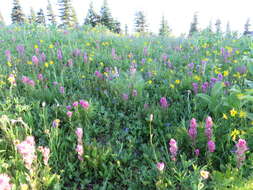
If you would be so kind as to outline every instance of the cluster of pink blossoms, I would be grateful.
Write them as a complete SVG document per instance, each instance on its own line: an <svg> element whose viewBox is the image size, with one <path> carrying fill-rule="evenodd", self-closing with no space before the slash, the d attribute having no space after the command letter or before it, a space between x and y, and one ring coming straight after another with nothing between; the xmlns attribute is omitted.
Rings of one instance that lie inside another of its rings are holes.
<svg viewBox="0 0 253 190"><path fill-rule="evenodd" d="M75 132L77 137L77 144L76 151L78 154L78 159L82 161L83 160L82 156L84 152L83 147L82 139L83 137L83 129L81 128L77 128Z"/></svg>
<svg viewBox="0 0 253 190"><path fill-rule="evenodd" d="M245 159L245 153L248 149L246 141L243 139L239 139L236 145L237 150L236 150L235 154L236 152L237 162L237 166L240 167Z"/></svg>
<svg viewBox="0 0 253 190"><path fill-rule="evenodd" d="M0 190L11 190L12 189L12 185L10 183L10 177L8 175L4 174L0 174Z"/></svg>
<svg viewBox="0 0 253 190"><path fill-rule="evenodd" d="M32 136L28 136L24 141L17 145L17 149L19 153L22 157L24 162L27 169L31 170L32 168L32 164L34 159L36 159L35 150L35 144L34 137Z"/></svg>
<svg viewBox="0 0 253 190"><path fill-rule="evenodd" d="M66 113L69 118L71 118L73 114L73 111L71 111L73 105L74 108L77 108L79 104L80 104L80 105L83 109L88 110L88 109L90 106L89 102L85 100L79 100L79 102L77 101L73 102L71 107L71 105L66 106L67 111Z"/></svg>
<svg viewBox="0 0 253 190"><path fill-rule="evenodd" d="M207 137L208 141L207 145L208 149L208 151L212 153L213 152L214 152L216 147L215 146L215 142L211 140L213 133L212 129L213 123L212 119L209 115L206 119L205 130L205 134Z"/></svg>
<svg viewBox="0 0 253 190"><path fill-rule="evenodd" d="M160 104L162 108L167 108L169 105L167 101L166 97L162 97L160 100Z"/></svg>
<svg viewBox="0 0 253 190"><path fill-rule="evenodd" d="M25 84L29 85L33 87L35 86L35 84L34 80L33 80L26 76L23 76L22 78L22 82Z"/></svg>
<svg viewBox="0 0 253 190"><path fill-rule="evenodd" d="M172 156L171 156L173 161L176 161L176 159L178 148L176 140L172 139L171 139L169 143L170 147L169 149Z"/></svg>
<svg viewBox="0 0 253 190"><path fill-rule="evenodd" d="M42 154L43 156L43 161L45 165L48 165L48 162L50 154L50 149L47 147L39 146L38 149Z"/></svg>

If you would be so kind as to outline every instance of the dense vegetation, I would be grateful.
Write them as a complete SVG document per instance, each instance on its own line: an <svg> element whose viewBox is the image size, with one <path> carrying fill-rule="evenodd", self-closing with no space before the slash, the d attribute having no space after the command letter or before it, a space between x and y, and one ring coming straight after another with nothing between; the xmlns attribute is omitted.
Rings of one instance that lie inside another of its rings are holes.
<svg viewBox="0 0 253 190"><path fill-rule="evenodd" d="M193 35L189 38L173 38L150 36L127 36L111 33L102 27L90 28L61 29L30 25L4 27L0 28L0 98L0 188L13 189L165 189L195 190L206 189L251 189L253 182L252 170L253 122L252 106L253 98L253 59L253 44L251 38L234 34L226 35L210 33L206 31Z"/></svg>

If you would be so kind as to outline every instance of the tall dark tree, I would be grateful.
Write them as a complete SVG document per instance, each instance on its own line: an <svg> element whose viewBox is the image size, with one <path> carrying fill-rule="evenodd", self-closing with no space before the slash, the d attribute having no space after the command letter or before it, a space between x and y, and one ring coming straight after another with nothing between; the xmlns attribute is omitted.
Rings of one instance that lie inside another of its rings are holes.
<svg viewBox="0 0 253 190"><path fill-rule="evenodd" d="M231 34L230 22L228 20L226 27L226 34L229 35Z"/></svg>
<svg viewBox="0 0 253 190"><path fill-rule="evenodd" d="M113 26L112 31L116 33L121 33L121 23L119 21L115 20L113 22Z"/></svg>
<svg viewBox="0 0 253 190"><path fill-rule="evenodd" d="M168 35L172 32L171 31L169 27L168 23L164 16L162 16L161 25L160 29L159 30L159 35L162 36L170 36Z"/></svg>
<svg viewBox="0 0 253 190"><path fill-rule="evenodd" d="M190 26L190 29L189 34L190 36L195 33L198 32L198 17L197 13L194 13L193 20L193 21Z"/></svg>
<svg viewBox="0 0 253 190"><path fill-rule="evenodd" d="M43 9L40 9L38 13L37 14L36 21L38 24L42 24L45 25L46 23L46 21Z"/></svg>
<svg viewBox="0 0 253 190"><path fill-rule="evenodd" d="M250 33L250 28L251 24L250 23L250 19L248 18L244 26L244 35L246 35Z"/></svg>
<svg viewBox="0 0 253 190"><path fill-rule="evenodd" d="M13 6L11 15L12 23L16 23L20 24L24 23L25 19L25 15L24 14L21 6L19 0L13 0Z"/></svg>
<svg viewBox="0 0 253 190"><path fill-rule="evenodd" d="M216 32L217 33L221 33L221 20L219 19L217 19L215 24Z"/></svg>
<svg viewBox="0 0 253 190"><path fill-rule="evenodd" d="M74 26L78 26L78 21L76 12L73 6L71 8L71 25Z"/></svg>
<svg viewBox="0 0 253 190"><path fill-rule="evenodd" d="M137 32L144 33L142 32L147 32L148 25L147 24L146 18L143 12L142 11L138 11L135 15L135 31Z"/></svg>
<svg viewBox="0 0 253 190"><path fill-rule="evenodd" d="M212 32L213 32L213 25L211 20L210 19L209 24L207 28L207 31Z"/></svg>
<svg viewBox="0 0 253 190"><path fill-rule="evenodd" d="M5 25L5 22L3 17L0 11L0 25Z"/></svg>
<svg viewBox="0 0 253 190"><path fill-rule="evenodd" d="M108 6L107 0L104 0L104 2L101 8L100 13L100 23L105 26L110 30L113 30L114 28L114 21L110 10Z"/></svg>
<svg viewBox="0 0 253 190"><path fill-rule="evenodd" d="M62 21L62 25L65 26L71 26L72 24L71 16L72 14L72 7L71 0L60 0L59 3L60 9L59 9L61 21Z"/></svg>
<svg viewBox="0 0 253 190"><path fill-rule="evenodd" d="M128 35L128 25L126 23L125 28L125 35Z"/></svg>
<svg viewBox="0 0 253 190"><path fill-rule="evenodd" d="M28 18L29 22L30 24L31 22L31 24L36 22L37 18L36 20L36 14L33 8L31 6L30 10L30 14Z"/></svg>
<svg viewBox="0 0 253 190"><path fill-rule="evenodd" d="M93 7L93 3L91 2L89 6L88 12L84 22L85 25L92 25L90 26L95 27L100 21L100 17L95 11Z"/></svg>
<svg viewBox="0 0 253 190"><path fill-rule="evenodd" d="M48 20L50 23L50 24L55 25L57 25L56 16L53 10L52 5L50 1L51 0L48 0L47 10L47 14Z"/></svg>

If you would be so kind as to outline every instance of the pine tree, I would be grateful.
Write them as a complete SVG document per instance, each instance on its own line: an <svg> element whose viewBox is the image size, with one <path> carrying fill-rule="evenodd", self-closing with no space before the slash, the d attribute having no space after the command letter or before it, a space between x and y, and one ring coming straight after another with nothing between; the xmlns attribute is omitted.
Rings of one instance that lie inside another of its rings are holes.
<svg viewBox="0 0 253 190"><path fill-rule="evenodd" d="M51 0L48 0L47 10L48 22L49 20L50 24L55 25L57 25L56 18L56 16L53 10L52 5L50 1Z"/></svg>
<svg viewBox="0 0 253 190"><path fill-rule="evenodd" d="M125 28L125 35L128 35L128 25L126 23Z"/></svg>
<svg viewBox="0 0 253 190"><path fill-rule="evenodd" d="M30 10L30 14L28 18L30 24L31 24L35 23L37 19L36 18L36 14L33 8L31 6Z"/></svg>
<svg viewBox="0 0 253 190"><path fill-rule="evenodd" d="M250 23L250 19L248 18L244 26L244 35L246 35L250 33L250 30L249 32L251 24Z"/></svg>
<svg viewBox="0 0 253 190"><path fill-rule="evenodd" d="M216 33L221 33L221 20L219 19L217 19L215 25L216 29Z"/></svg>
<svg viewBox="0 0 253 190"><path fill-rule="evenodd" d="M113 30L113 18L111 14L111 12L108 6L107 1L108 0L104 0L104 2L101 8L100 13L100 23L108 28L109 30Z"/></svg>
<svg viewBox="0 0 253 190"><path fill-rule="evenodd" d="M135 15L135 31L137 32L144 33L142 32L147 32L147 27L148 27L146 22L146 18L143 12L142 11L138 11Z"/></svg>
<svg viewBox="0 0 253 190"><path fill-rule="evenodd" d="M22 10L19 0L13 0L13 7L11 15L12 23L16 23L20 24L24 23L25 17L25 16Z"/></svg>
<svg viewBox="0 0 253 190"><path fill-rule="evenodd" d="M114 20L113 24L113 28L112 31L116 33L121 33L121 23L119 21L115 20Z"/></svg>
<svg viewBox="0 0 253 190"><path fill-rule="evenodd" d="M85 25L92 25L90 26L94 27L100 22L100 18L99 16L95 11L93 7L93 3L91 2L89 6L88 12L84 22Z"/></svg>
<svg viewBox="0 0 253 190"><path fill-rule="evenodd" d="M42 24L45 25L46 23L45 16L43 10L44 9L40 9L38 13L37 14L36 21L38 24Z"/></svg>
<svg viewBox="0 0 253 190"><path fill-rule="evenodd" d="M71 8L71 25L74 26L78 26L78 21L77 17L76 12L73 6Z"/></svg>
<svg viewBox="0 0 253 190"><path fill-rule="evenodd" d="M231 34L230 22L228 20L226 27L226 34L229 35Z"/></svg>
<svg viewBox="0 0 253 190"><path fill-rule="evenodd" d="M189 34L190 36L194 34L193 33L199 32L198 31L198 26L197 28L198 24L198 17L197 13L194 13L193 20L193 22L191 24Z"/></svg>
<svg viewBox="0 0 253 190"><path fill-rule="evenodd" d="M60 10L60 16L62 23L63 26L71 26L72 24L71 18L72 10L71 0L60 0L59 5L60 7L59 12Z"/></svg>
<svg viewBox="0 0 253 190"><path fill-rule="evenodd" d="M169 27L168 23L164 16L162 16L161 27L159 30L159 35L162 36L170 36L168 35L172 32L171 31Z"/></svg>
<svg viewBox="0 0 253 190"><path fill-rule="evenodd" d="M0 11L0 25L5 25L4 19Z"/></svg>
<svg viewBox="0 0 253 190"><path fill-rule="evenodd" d="M209 32L213 32L213 28L212 21L210 19L209 24L207 28L208 33Z"/></svg>

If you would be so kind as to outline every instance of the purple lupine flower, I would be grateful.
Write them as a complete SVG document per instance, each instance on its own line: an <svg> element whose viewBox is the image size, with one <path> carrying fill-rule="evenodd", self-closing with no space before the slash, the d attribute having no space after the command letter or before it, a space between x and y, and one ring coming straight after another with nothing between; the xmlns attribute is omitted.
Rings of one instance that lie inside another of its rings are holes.
<svg viewBox="0 0 253 190"><path fill-rule="evenodd" d="M205 134L210 142L212 135L212 130L213 122L211 117L209 115L206 119L205 130Z"/></svg>
<svg viewBox="0 0 253 190"><path fill-rule="evenodd" d="M208 82L204 82L202 85L202 93L206 93L208 88L209 84Z"/></svg>
<svg viewBox="0 0 253 190"><path fill-rule="evenodd" d="M25 51L25 49L23 45L17 45L16 50L18 51L19 55L23 55Z"/></svg>
<svg viewBox="0 0 253 190"><path fill-rule="evenodd" d="M81 55L81 51L79 49L75 49L72 53L73 56L76 57L80 56Z"/></svg>
<svg viewBox="0 0 253 190"><path fill-rule="evenodd" d="M143 55L146 56L148 55L148 51L147 47L144 47L143 51Z"/></svg>
<svg viewBox="0 0 253 190"><path fill-rule="evenodd" d="M195 149L195 151L194 152L196 157L198 157L200 153L199 149Z"/></svg>
<svg viewBox="0 0 253 190"><path fill-rule="evenodd" d="M172 139L171 139L169 143L170 147L169 149L172 156L172 160L175 161L176 161L176 158L178 149L176 140Z"/></svg>
<svg viewBox="0 0 253 190"><path fill-rule="evenodd" d="M96 78L97 76L99 79L103 79L103 76L99 71L95 71Z"/></svg>
<svg viewBox="0 0 253 190"><path fill-rule="evenodd" d="M70 58L67 62L67 66L71 67L72 65L73 67L73 60L71 59Z"/></svg>
<svg viewBox="0 0 253 190"><path fill-rule="evenodd" d="M61 85L59 90L61 94L64 94L65 92L65 88L62 86Z"/></svg>
<svg viewBox="0 0 253 190"><path fill-rule="evenodd" d="M199 93L198 92L198 83L192 83L194 95L195 94Z"/></svg>
<svg viewBox="0 0 253 190"><path fill-rule="evenodd" d="M12 61L11 60L11 51L10 50L6 50L5 52L5 56L6 56L8 62Z"/></svg>
<svg viewBox="0 0 253 190"><path fill-rule="evenodd" d="M245 159L245 152L248 150L247 143L244 139L239 139L236 145L236 152L235 150L237 161L237 166L240 167Z"/></svg>
<svg viewBox="0 0 253 190"><path fill-rule="evenodd" d="M129 97L128 98L128 94L124 93L122 95L123 100L127 101Z"/></svg>
<svg viewBox="0 0 253 190"><path fill-rule="evenodd" d="M210 85L211 87L215 86L213 85L219 80L215 78L211 78Z"/></svg>
<svg viewBox="0 0 253 190"><path fill-rule="evenodd" d="M218 77L218 81L222 81L223 79L223 75L220 73L219 72L217 79Z"/></svg>
<svg viewBox="0 0 253 190"><path fill-rule="evenodd" d="M209 140L208 143L208 151L211 153L215 151L215 143L211 140Z"/></svg>
<svg viewBox="0 0 253 190"><path fill-rule="evenodd" d="M162 97L160 100L160 104L162 108L166 108L170 105L168 105L166 97Z"/></svg>
<svg viewBox="0 0 253 190"><path fill-rule="evenodd" d="M58 49L57 52L57 56L58 60L62 60L63 56L62 54L62 50L60 49Z"/></svg>
<svg viewBox="0 0 253 190"><path fill-rule="evenodd" d="M32 58L32 62L36 65L38 65L39 61L39 58L38 60L37 56L34 55Z"/></svg>
<svg viewBox="0 0 253 190"><path fill-rule="evenodd" d="M113 59L117 58L116 57L116 53L115 48L112 48L112 50L111 54Z"/></svg>
<svg viewBox="0 0 253 190"><path fill-rule="evenodd" d="M146 60L145 58L142 58L141 63L143 66L145 64Z"/></svg>
<svg viewBox="0 0 253 190"><path fill-rule="evenodd" d="M197 135L197 123L195 118L192 118L190 122L190 127L188 131L188 134L191 138L194 143Z"/></svg>
<svg viewBox="0 0 253 190"><path fill-rule="evenodd" d="M71 105L67 105L66 108L69 112L70 111L72 107Z"/></svg>
<svg viewBox="0 0 253 190"><path fill-rule="evenodd" d="M241 75L246 73L247 71L247 67L244 65L240 66L239 65L236 69L236 71L240 73Z"/></svg>
<svg viewBox="0 0 253 190"><path fill-rule="evenodd" d="M88 56L86 52L85 51L83 57L84 63L87 63L88 61Z"/></svg>
<svg viewBox="0 0 253 190"><path fill-rule="evenodd" d="M44 52L42 52L40 56L41 61L44 62L46 61L46 56Z"/></svg>
<svg viewBox="0 0 253 190"><path fill-rule="evenodd" d="M193 70L194 68L194 63L190 63L187 65L189 69Z"/></svg>
<svg viewBox="0 0 253 190"><path fill-rule="evenodd" d="M37 75L38 80L42 81L43 79L43 73L42 75L41 73Z"/></svg>
<svg viewBox="0 0 253 190"><path fill-rule="evenodd" d="M225 81L224 84L226 87L230 86L230 82L229 81Z"/></svg>
<svg viewBox="0 0 253 190"><path fill-rule="evenodd" d="M133 97L137 96L138 92L137 94L137 90L134 89L132 92L132 96L135 96Z"/></svg>

